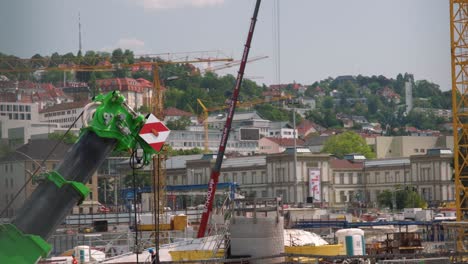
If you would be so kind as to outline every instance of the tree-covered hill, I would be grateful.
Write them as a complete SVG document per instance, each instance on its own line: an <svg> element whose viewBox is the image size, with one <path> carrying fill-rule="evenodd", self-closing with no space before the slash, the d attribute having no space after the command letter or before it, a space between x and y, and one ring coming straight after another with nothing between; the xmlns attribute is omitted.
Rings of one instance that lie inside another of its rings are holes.
<svg viewBox="0 0 468 264"><path fill-rule="evenodd" d="M344 76L330 77L305 86L306 90L303 94L292 84L286 86L283 91L297 98L305 96L315 98L316 108L307 112L306 118L327 128L344 126L338 117L345 115L363 116L370 122L376 122L393 131L400 131L403 126L414 126L420 129L437 129L446 121L427 110L406 112L405 101L405 82L410 81L413 87L413 106L417 109L451 109L451 91L442 92L437 84L424 80L415 80L411 74L405 73L392 78L381 76ZM162 85L166 87L164 103L166 107L174 107L200 115L203 109L197 104L197 99L201 99L207 107L219 107L225 105L230 96L235 83L235 77L231 75L220 76L215 73L201 74L196 64L160 64L159 74ZM116 49L112 52L87 51L76 55L70 52L65 54L54 53L50 56L35 55L28 61L17 60L14 64L11 63L16 57L0 53L0 69L17 69L17 72L2 73L12 80L30 80L39 82L56 83L63 81L64 73L60 70L45 70L38 76L33 70L39 70L45 67L64 67L73 65L90 66L106 65L110 63L124 65L138 62L161 61L163 60L145 57L136 57L131 50ZM87 82L93 91L97 91L96 79L121 77L142 78L153 82L152 72L145 70L132 71L129 67L123 67L113 71L89 71L70 73L65 73L65 79ZM274 121L292 121L292 112L283 108L280 104L266 103L253 106L262 117ZM244 79L239 100L245 102L260 99L267 86L258 84L251 80ZM290 107L303 107L300 105L290 105Z"/></svg>

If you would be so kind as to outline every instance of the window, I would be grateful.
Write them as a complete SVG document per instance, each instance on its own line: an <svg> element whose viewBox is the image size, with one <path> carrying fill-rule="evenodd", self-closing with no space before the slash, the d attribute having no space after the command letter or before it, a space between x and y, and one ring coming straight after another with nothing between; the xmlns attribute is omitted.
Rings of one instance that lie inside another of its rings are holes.
<svg viewBox="0 0 468 264"><path fill-rule="evenodd" d="M13 105L13 111L16 112L18 111L18 105Z"/></svg>
<svg viewBox="0 0 468 264"><path fill-rule="evenodd" d="M22 112L24 112L24 106L22 105L19 106L19 111Z"/></svg>
<svg viewBox="0 0 468 264"><path fill-rule="evenodd" d="M343 184L344 184L344 173L339 173L340 182L338 183Z"/></svg>
<svg viewBox="0 0 468 264"><path fill-rule="evenodd" d="M10 178L10 188L14 187L13 186L13 178Z"/></svg>
<svg viewBox="0 0 468 264"><path fill-rule="evenodd" d="M11 105L7 105L7 111L11 111L12 110Z"/></svg>

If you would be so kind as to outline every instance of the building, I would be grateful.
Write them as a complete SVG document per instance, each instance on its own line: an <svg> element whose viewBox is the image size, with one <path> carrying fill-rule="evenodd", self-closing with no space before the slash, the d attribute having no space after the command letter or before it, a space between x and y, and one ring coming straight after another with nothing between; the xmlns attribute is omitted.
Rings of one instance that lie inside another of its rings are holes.
<svg viewBox="0 0 468 264"><path fill-rule="evenodd" d="M165 143L169 145L174 149L179 150L187 150L195 148L204 149L205 135L202 127L191 127L190 130L172 130ZM226 153L238 153L242 155L251 155L258 150L259 142L258 140L241 140L241 136L240 129L234 129L230 134L226 148ZM211 152L217 152L221 141L222 133L220 130L210 129L208 131L208 150Z"/></svg>
<svg viewBox="0 0 468 264"><path fill-rule="evenodd" d="M53 106L45 108L39 112L39 121L46 123L52 123L59 124L60 127L64 128L68 128L74 126L71 128L81 128L83 125L81 118L79 118L84 108L91 101L79 101L81 102L76 102L57 104Z"/></svg>
<svg viewBox="0 0 468 264"><path fill-rule="evenodd" d="M376 158L380 159L385 158L390 158L409 157L412 155L416 155L425 154L428 149L439 148L447 148L453 150L453 136L396 136L394 137L379 136L375 137L366 138L367 143L373 148L376 154Z"/></svg>
<svg viewBox="0 0 468 264"><path fill-rule="evenodd" d="M102 79L96 80L96 84L99 88L101 92L107 92L117 90L126 98L128 105L134 109L138 109L144 105L150 105L150 101L152 97L152 84L144 79L140 79L136 80L132 78L111 78L109 79Z"/></svg>
<svg viewBox="0 0 468 264"><path fill-rule="evenodd" d="M290 122L283 122L279 121L281 122L271 122L270 124L268 133L268 137L287 138L297 138L298 134L297 129L295 129L288 123Z"/></svg>
<svg viewBox="0 0 468 264"><path fill-rule="evenodd" d="M298 149L295 156L293 148L289 148L285 152L281 153L244 157L224 157L219 182L224 183L233 182L239 185L242 194L251 197L266 197L281 196L286 204L313 203L317 206L344 208L360 208L377 206L377 198L381 192L388 190L392 191L413 188L429 202L435 206L440 203L454 200L454 185L451 180L452 170L450 163L453 157L450 150L431 149L425 155L414 155L408 158L401 158L366 160L360 155L347 155L345 159L338 159L327 154L316 154ZM199 185L208 183L216 158L214 154L171 157L166 162L167 185Z"/></svg>
<svg viewBox="0 0 468 264"><path fill-rule="evenodd" d="M300 146L304 146L305 142L301 139L296 139L296 142L295 142L293 138L286 138L268 137L264 137L260 139L258 143L259 147L258 153L263 154L269 154L280 153L284 152L287 148L294 147L296 143L296 148L297 147Z"/></svg>
<svg viewBox="0 0 468 264"><path fill-rule="evenodd" d="M190 124L193 125L197 125L198 123L198 121L197 116L189 112L184 111L173 107L170 107L164 110L164 118L163 122L174 121L178 120L182 118L187 118L190 120Z"/></svg>
<svg viewBox="0 0 468 264"><path fill-rule="evenodd" d="M42 162L48 155L56 145L58 141L45 139L35 139L20 147L14 152L0 160L0 208L5 208L8 203L13 200L13 198L19 191L19 195L8 210L6 216L9 218L13 217L17 211L24 203L38 185L37 181L29 180L36 170L38 175L45 171L54 170L68 150L70 145L60 142L42 166ZM95 174L87 185L92 189L88 199L97 201L97 177ZM20 190L24 185L26 187L20 192Z"/></svg>
<svg viewBox="0 0 468 264"><path fill-rule="evenodd" d="M260 135L267 136L269 131L270 121L262 118L255 112L241 112L235 114L232 121L232 129L245 128L258 128L260 132ZM226 121L226 116L222 114L214 116L209 116L207 120L209 127L215 129L219 129L217 130L223 129Z"/></svg>
<svg viewBox="0 0 468 264"><path fill-rule="evenodd" d="M29 103L7 102L0 102L0 139L8 140L10 147L14 148L27 143L32 138L40 137L56 131L62 130L58 124L53 123L49 124L40 122L39 105L38 103Z"/></svg>
<svg viewBox="0 0 468 264"><path fill-rule="evenodd" d="M330 162L331 172L332 170L331 189L331 200L333 205L350 203L350 205L354 203L361 203L363 202L365 186L365 181L363 173L364 162L344 159L339 159L333 158Z"/></svg>

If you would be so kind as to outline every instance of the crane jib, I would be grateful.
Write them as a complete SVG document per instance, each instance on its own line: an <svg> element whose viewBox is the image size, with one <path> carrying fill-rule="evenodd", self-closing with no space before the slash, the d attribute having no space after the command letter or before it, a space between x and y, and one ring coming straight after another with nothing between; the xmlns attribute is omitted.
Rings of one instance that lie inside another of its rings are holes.
<svg viewBox="0 0 468 264"><path fill-rule="evenodd" d="M204 212L203 212L201 221L197 236L199 238L204 237L207 227L210 214L211 211L216 190L216 186L219 177L226 144L229 137L229 131L230 131L233 118L242 81L245 68L247 61L250 48L250 45L255 27L256 21L261 0L257 0L251 22L245 46L244 47L243 55L239 69L234 89L230 103L229 111L227 117L217 155L216 161L210 177L209 187L207 193Z"/></svg>

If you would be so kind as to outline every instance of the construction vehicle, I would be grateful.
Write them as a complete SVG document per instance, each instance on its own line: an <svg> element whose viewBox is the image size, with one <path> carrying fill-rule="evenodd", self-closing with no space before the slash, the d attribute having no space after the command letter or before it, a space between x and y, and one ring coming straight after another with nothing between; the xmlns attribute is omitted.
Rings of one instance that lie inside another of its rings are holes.
<svg viewBox="0 0 468 264"><path fill-rule="evenodd" d="M10 223L0 225L0 263L35 263L42 257L47 257L51 249L51 245L46 242L73 207L85 199L90 192L88 188L84 185L96 171L107 157L114 149L122 151L133 150L132 160L138 160L142 164L148 164L156 151L139 134L147 119L142 115L135 112L127 105L124 97L117 91L106 94L96 96L90 104L85 107L82 116L84 126L81 131L78 141L72 146L56 169L36 176L34 180L41 182L34 191ZM137 157L137 148L143 149L143 153ZM157 138L156 132L148 131L152 133Z"/></svg>
<svg viewBox="0 0 468 264"><path fill-rule="evenodd" d="M218 181L226 147L238 99L243 78L245 68L248 58L251 43L255 27L261 0L257 0L248 33L240 66L233 91L227 116L225 125L223 129L221 140L219 146L215 164L211 172L205 204L197 236L199 239L206 235L207 228L213 205L213 202L216 191Z"/></svg>

